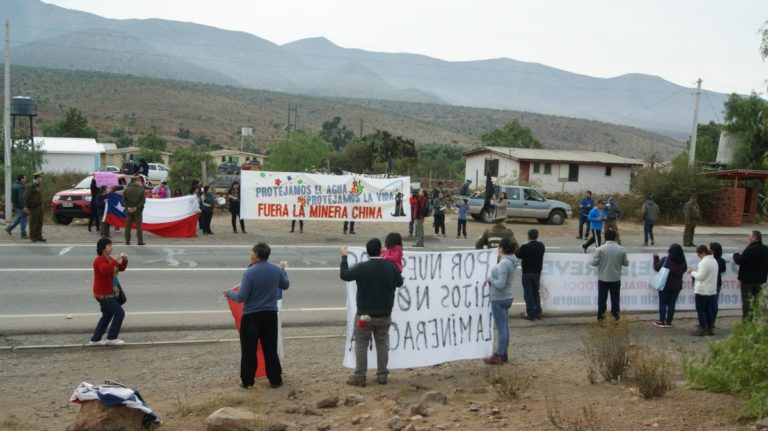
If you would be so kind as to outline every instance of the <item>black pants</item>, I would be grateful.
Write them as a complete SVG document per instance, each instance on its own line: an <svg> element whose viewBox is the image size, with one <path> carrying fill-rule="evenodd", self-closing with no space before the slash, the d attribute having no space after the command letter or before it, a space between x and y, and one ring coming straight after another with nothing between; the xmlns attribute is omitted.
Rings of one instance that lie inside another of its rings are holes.
<svg viewBox="0 0 768 431"><path fill-rule="evenodd" d="M211 223L213 215L213 211L211 210L203 209L200 216L200 224L201 230L205 233L211 233Z"/></svg>
<svg viewBox="0 0 768 431"><path fill-rule="evenodd" d="M591 229L591 235L587 242L582 246L585 249L589 248L589 246L596 243L597 248L601 245L601 229Z"/></svg>
<svg viewBox="0 0 768 431"><path fill-rule="evenodd" d="M434 216L434 227L435 233L436 235L440 233L442 233L442 235L445 235L445 214L443 213L437 214L439 213L435 213Z"/></svg>
<svg viewBox="0 0 768 431"><path fill-rule="evenodd" d="M603 320L605 317L605 313L607 309L607 299L610 292L611 308L611 313L614 318L618 320L620 316L620 293L621 281L610 282L598 280L598 305L597 320Z"/></svg>
<svg viewBox="0 0 768 431"><path fill-rule="evenodd" d="M296 223L296 220L292 220L291 225L291 231L289 232L294 232ZM300 233L301 232L303 232L304 222L303 220L299 220Z"/></svg>
<svg viewBox="0 0 768 431"><path fill-rule="evenodd" d="M467 220L465 219L458 219L458 226L457 237L463 234L463 235L466 239L467 236L467 232L466 228L467 224Z"/></svg>
<svg viewBox="0 0 768 431"><path fill-rule="evenodd" d="M540 318L542 313L540 294L540 281L541 273L523 273L521 278L524 295L524 299L526 306L526 314L531 317L536 318Z"/></svg>
<svg viewBox="0 0 768 431"><path fill-rule="evenodd" d="M582 214L579 216L579 220L578 237L579 239L583 238L584 234L585 226L586 228L586 234L589 235L589 231L590 223L588 219L587 214Z"/></svg>
<svg viewBox="0 0 768 431"><path fill-rule="evenodd" d="M278 385L282 383L282 370L277 351L278 329L277 311L261 311L243 315L241 320L240 333L241 355L241 369L240 373L241 381L244 386L250 386L254 385L257 366L257 342L261 343L264 356L267 377L271 385Z"/></svg>
<svg viewBox="0 0 768 431"><path fill-rule="evenodd" d="M349 233L354 234L355 232L355 223L354 221L348 222L350 221L345 221L343 225L343 231L346 235L347 231L349 231Z"/></svg>
<svg viewBox="0 0 768 431"><path fill-rule="evenodd" d="M760 283L750 283L740 282L740 286L742 302L742 319L745 320L752 319L752 313L750 308L750 304L752 300L758 296L760 292L762 284Z"/></svg>
<svg viewBox="0 0 768 431"><path fill-rule="evenodd" d="M707 329L714 328L715 312L714 305L717 295L705 295L695 294L695 305L700 328Z"/></svg>
<svg viewBox="0 0 768 431"><path fill-rule="evenodd" d="M237 223L236 225L237 220L240 216L239 210L238 208L237 212L231 212L231 223L233 230L234 233L237 233ZM239 221L242 233L246 233L245 232L244 220L240 219Z"/></svg>
<svg viewBox="0 0 768 431"><path fill-rule="evenodd" d="M88 229L90 233L93 225L95 225L97 231L101 230L100 229L100 223L101 221L98 215L98 210L96 207L95 197L93 196L91 201L90 206L91 211L88 224Z"/></svg>

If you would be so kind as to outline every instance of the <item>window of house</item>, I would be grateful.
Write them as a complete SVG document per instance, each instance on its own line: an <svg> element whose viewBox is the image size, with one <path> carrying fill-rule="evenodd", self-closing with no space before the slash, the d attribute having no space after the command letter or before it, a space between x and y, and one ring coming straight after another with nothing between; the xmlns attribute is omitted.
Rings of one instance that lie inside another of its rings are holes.
<svg viewBox="0 0 768 431"><path fill-rule="evenodd" d="M611 176L612 174L612 166L606 166L605 169L605 176Z"/></svg>
<svg viewBox="0 0 768 431"><path fill-rule="evenodd" d="M540 163L534 163L533 166L533 173L537 174L540 173Z"/></svg>
<svg viewBox="0 0 768 431"><path fill-rule="evenodd" d="M569 164L568 179L569 182L578 182L579 172L579 165L577 164Z"/></svg>
<svg viewBox="0 0 768 431"><path fill-rule="evenodd" d="M551 163L545 163L544 166L544 174L546 175L550 175L551 173L552 167Z"/></svg>

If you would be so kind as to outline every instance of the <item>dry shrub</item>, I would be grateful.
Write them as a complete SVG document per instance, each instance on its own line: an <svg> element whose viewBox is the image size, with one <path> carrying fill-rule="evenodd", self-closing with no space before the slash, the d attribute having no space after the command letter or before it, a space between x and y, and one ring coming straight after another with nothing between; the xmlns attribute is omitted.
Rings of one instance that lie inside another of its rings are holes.
<svg viewBox="0 0 768 431"><path fill-rule="evenodd" d="M618 320L609 317L604 320L594 323L590 328L588 334L583 340L588 358L592 365L602 376L607 382L619 379L623 376L629 360L631 325L628 319Z"/></svg>
<svg viewBox="0 0 768 431"><path fill-rule="evenodd" d="M547 407L547 416L550 423L556 430L573 431L598 431L602 429L601 422L599 418L593 409L591 404L587 404L582 407L582 418L570 418L566 417L555 407Z"/></svg>
<svg viewBox="0 0 768 431"><path fill-rule="evenodd" d="M496 367L489 369L487 378L491 385L504 397L512 399L518 399L523 391L527 388L527 380L520 378L517 372L504 370L503 367Z"/></svg>
<svg viewBox="0 0 768 431"><path fill-rule="evenodd" d="M672 371L673 362L667 353L663 352L654 352L647 348L636 348L631 352L628 366L626 372L626 382L637 387L641 395L646 398L660 397L672 387Z"/></svg>

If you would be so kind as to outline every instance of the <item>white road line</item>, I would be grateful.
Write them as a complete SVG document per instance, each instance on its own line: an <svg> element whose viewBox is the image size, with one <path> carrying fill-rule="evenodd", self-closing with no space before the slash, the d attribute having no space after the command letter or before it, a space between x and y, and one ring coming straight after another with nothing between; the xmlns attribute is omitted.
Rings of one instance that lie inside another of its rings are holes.
<svg viewBox="0 0 768 431"><path fill-rule="evenodd" d="M66 247L60 251L58 255L61 256L65 255L67 253L73 249L73 247L69 246L70 247Z"/></svg>
<svg viewBox="0 0 768 431"><path fill-rule="evenodd" d="M222 245L210 244L212 245L178 243L154 244L139 246L128 246L115 241L115 248L125 248L131 250L138 250L142 249L171 247L182 248L201 248L205 249L209 248L230 249L252 249L253 245ZM93 244L74 243L70 244L62 243L48 244L10 243L4 243L0 242L0 248L35 247L35 248L52 247L58 248L62 246L76 248L94 248ZM278 248L309 249L338 249L343 246L350 246L349 244L340 242L338 245L304 245L282 244L270 244L270 247L274 250Z"/></svg>
<svg viewBox="0 0 768 431"><path fill-rule="evenodd" d="M129 267L129 271L133 273L138 272L142 272L179 271L183 272L190 271L214 271L218 272L233 271L243 272L247 268L143 268ZM295 271L338 271L340 267L319 267L315 268L311 267L303 267L299 268L289 267L285 270L289 273ZM92 272L94 268L45 268L44 272ZM28 271L30 268L0 268L0 273L9 272L17 272Z"/></svg>
<svg viewBox="0 0 768 431"><path fill-rule="evenodd" d="M221 314L228 315L232 313L228 310L189 310L187 311L164 311L128 312L126 314L132 316L161 316L168 315L205 314L210 315ZM75 313L71 314L12 314L0 315L0 319L5 318L65 318L69 316L73 318L80 317L92 317L101 316L101 313ZM288 313L299 312L316 312L339 311L346 311L346 307L323 307L319 308L287 308L280 311Z"/></svg>

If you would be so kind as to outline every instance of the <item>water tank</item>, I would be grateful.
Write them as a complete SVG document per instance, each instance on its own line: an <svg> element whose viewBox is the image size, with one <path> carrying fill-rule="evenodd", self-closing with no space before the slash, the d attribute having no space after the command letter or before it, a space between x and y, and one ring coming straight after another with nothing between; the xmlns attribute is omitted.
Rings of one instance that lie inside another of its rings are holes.
<svg viewBox="0 0 768 431"><path fill-rule="evenodd" d="M737 137L725 131L721 131L716 159L716 163L730 166L733 160L734 153L740 144L740 142Z"/></svg>
<svg viewBox="0 0 768 431"><path fill-rule="evenodd" d="M26 96L17 96L12 98L11 109L11 115L16 116L37 116L37 106L34 98Z"/></svg>

